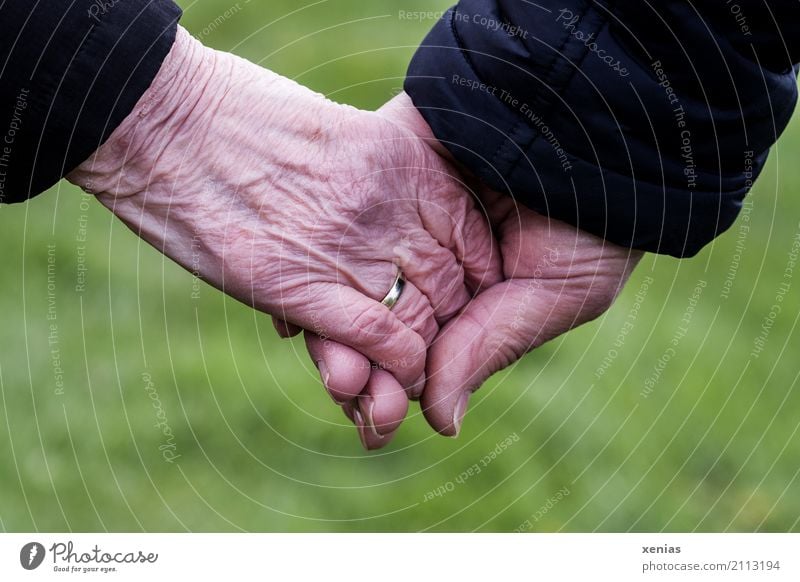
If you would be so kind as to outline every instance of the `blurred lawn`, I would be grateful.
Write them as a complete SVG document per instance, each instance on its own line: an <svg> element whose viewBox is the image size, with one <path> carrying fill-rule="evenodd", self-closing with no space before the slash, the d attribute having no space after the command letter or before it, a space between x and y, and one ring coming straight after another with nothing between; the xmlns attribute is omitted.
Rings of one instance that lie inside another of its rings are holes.
<svg viewBox="0 0 800 582"><path fill-rule="evenodd" d="M300 341L279 342L267 319L203 286L193 299L193 278L142 243L98 205L65 183L26 205L0 208L3 249L0 346L0 530L159 530L358 531L475 530L508 531L521 527L543 531L800 530L800 402L797 318L800 308L800 274L798 270L759 358L749 356L777 294L800 221L800 121L796 120L777 148L751 199L754 205L744 254L727 299L721 297L735 251L739 225L691 262L648 255L615 308L606 317L538 350L510 371L497 376L476 397L460 440L433 437L416 408L394 444L382 454L362 454L354 430L324 394ZM266 2L186 1L183 25L211 46L235 52L342 101L361 107L377 107L401 86L406 64L431 23L399 19L399 6L406 10L444 8L448 2L329 0L306 6L287 0ZM706 282L688 329L647 398L640 395L677 331L697 281ZM175 438L177 461L165 463L150 394L157 394ZM87 233L85 290L76 290L83 214ZM613 343L638 303L642 307L622 347ZM57 347L64 378L63 394L57 394L52 349ZM480 461L508 436L518 440L488 463ZM48 256L53 258L54 305L48 306ZM653 281L643 300L634 297L649 276ZM463 480L458 476L477 463L482 471ZM48 343L53 323L58 344Z"/></svg>

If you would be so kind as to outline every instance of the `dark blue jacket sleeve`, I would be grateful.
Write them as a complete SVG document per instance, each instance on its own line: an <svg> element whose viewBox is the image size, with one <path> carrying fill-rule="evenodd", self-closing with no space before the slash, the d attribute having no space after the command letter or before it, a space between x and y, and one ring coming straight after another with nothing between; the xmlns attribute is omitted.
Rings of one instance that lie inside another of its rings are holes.
<svg viewBox="0 0 800 582"><path fill-rule="evenodd" d="M437 24L411 62L405 88L438 137L458 159L493 188L509 194L536 211L577 226L617 244L679 257L692 256L735 221L743 199L764 165L768 151L788 123L797 99L796 64L800 59L800 5L799 1L737 0L649 1L631 0L463 0Z"/></svg>
<svg viewBox="0 0 800 582"><path fill-rule="evenodd" d="M173 2L165 0L7 0L0 3L0 202L22 201L49 188L98 148L130 112L151 83L174 42L180 10Z"/></svg>

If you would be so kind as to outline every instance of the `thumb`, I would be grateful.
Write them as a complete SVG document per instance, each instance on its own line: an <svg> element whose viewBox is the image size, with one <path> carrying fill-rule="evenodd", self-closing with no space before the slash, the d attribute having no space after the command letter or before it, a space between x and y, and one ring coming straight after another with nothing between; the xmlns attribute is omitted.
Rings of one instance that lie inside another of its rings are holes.
<svg viewBox="0 0 800 582"><path fill-rule="evenodd" d="M571 318L560 316L554 308L558 302L553 294L537 286L534 279L517 279L498 284L480 293L464 310L461 314L445 326L429 350L428 361L428 379L421 401L424 415L434 430L446 436L457 436L471 396L490 376L513 363L529 351L572 327L574 323Z"/></svg>

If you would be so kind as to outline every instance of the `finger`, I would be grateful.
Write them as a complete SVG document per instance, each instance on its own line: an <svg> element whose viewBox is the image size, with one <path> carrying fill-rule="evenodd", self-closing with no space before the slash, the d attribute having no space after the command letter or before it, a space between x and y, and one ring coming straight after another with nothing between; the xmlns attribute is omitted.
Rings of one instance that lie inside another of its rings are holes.
<svg viewBox="0 0 800 582"><path fill-rule="evenodd" d="M437 240L426 233L421 233L414 237L406 237L394 250L394 261L402 270L408 282L414 285L427 298L437 323L447 322L469 302L471 295L464 282L465 273L461 265L450 251L441 247Z"/></svg>
<svg viewBox="0 0 800 582"><path fill-rule="evenodd" d="M502 263L498 247L489 222L482 208L477 206L474 198L464 183L446 174L441 174L436 182L438 190L430 193L425 199L420 201L420 212L425 228L437 242L453 256L462 273L465 286L473 294L503 281Z"/></svg>
<svg viewBox="0 0 800 582"><path fill-rule="evenodd" d="M292 311L297 312L296 323L305 329L311 330L325 340L330 339L351 347L382 368L390 369L402 386L411 389L424 382L424 372L427 344L420 335L408 327L387 307L347 286L327 284L314 284L309 289L309 299Z"/></svg>
<svg viewBox="0 0 800 582"><path fill-rule="evenodd" d="M329 339L323 339L311 332L306 332L304 336L307 348L312 359L316 364L321 376L323 384L333 400L340 405L353 399L364 390L369 379L371 366L369 360L358 352L349 347Z"/></svg>
<svg viewBox="0 0 800 582"><path fill-rule="evenodd" d="M363 355L351 348L328 339L324 341L315 334L306 333L306 343L312 358L317 364L327 390L335 401L340 404L353 398L363 390L369 375L370 368L379 369L377 365L372 365ZM407 283L393 311L402 322L420 335L427 345L433 341L439 330L429 301L414 285ZM420 398L424 385L424 378L407 391L408 398L416 400ZM406 365L402 359L391 363L385 369L393 373L397 367Z"/></svg>
<svg viewBox="0 0 800 582"><path fill-rule="evenodd" d="M511 364L531 349L570 327L569 318L559 318L552 314L558 298L524 282L510 281L484 291L455 319L444 328L431 348L428 360L428 380L422 398L422 406L426 419L437 432L447 436L458 436L471 394L493 374Z"/></svg>
<svg viewBox="0 0 800 582"><path fill-rule="evenodd" d="M342 409L344 413L350 421L355 423L355 416L354 412L357 407L357 401L353 400L348 402L347 402L342 405Z"/></svg>
<svg viewBox="0 0 800 582"><path fill-rule="evenodd" d="M366 422L354 400L342 406L345 415L353 422L356 427L357 433L364 449L368 451L376 450L385 446L393 440L395 433L390 434L382 437L377 437L370 432L366 427Z"/></svg>
<svg viewBox="0 0 800 582"><path fill-rule="evenodd" d="M406 240L395 248L392 262L374 262L367 266L361 266L359 278L349 274L346 285L356 286L365 295L380 303L386 296L400 269L405 280L400 297L391 309L394 315L408 327L422 337L426 344L432 342L439 330L435 310L430 295L436 296L439 292L435 290L431 293L427 293L416 283L420 280L424 287L428 288L431 272L437 270L429 264L435 262L432 257L430 247L436 248L438 244L423 232L422 236L428 241L424 251L417 253L411 250L412 244ZM451 266L456 270L448 287L460 287L463 293L463 275L453 260ZM405 263L412 265L428 265L423 268L404 268ZM440 249L439 257L450 254ZM465 296L458 309L470 298Z"/></svg>
<svg viewBox="0 0 800 582"><path fill-rule="evenodd" d="M420 336L428 346L440 331L435 315L435 311L428 297L412 281L407 280L403 288L401 295L391 311L401 322Z"/></svg>
<svg viewBox="0 0 800 582"><path fill-rule="evenodd" d="M408 410L408 400L404 390L392 375L382 370L374 370L371 374L365 390L357 399L357 406L353 412L356 425L363 444L367 450L373 450L384 446L389 443L407 414Z"/></svg>
<svg viewBox="0 0 800 582"><path fill-rule="evenodd" d="M385 296L398 268L402 271L407 282L412 284L427 298L437 322L445 322L462 309L472 297L464 282L465 273L460 263L451 251L442 247L438 240L423 228L419 227L408 231L391 231L375 245L375 251L369 251L375 257L365 256L358 268L349 268L339 267L349 285L358 289L378 302ZM376 220L381 220L387 210L382 203L364 212L360 220L370 224ZM408 201L419 205L418 200ZM352 254L352 249L347 249L348 254ZM396 198L390 204L397 204Z"/></svg>
<svg viewBox="0 0 800 582"><path fill-rule="evenodd" d="M302 329L294 325L272 315L272 322L279 336L284 339L288 339L294 337L302 332Z"/></svg>

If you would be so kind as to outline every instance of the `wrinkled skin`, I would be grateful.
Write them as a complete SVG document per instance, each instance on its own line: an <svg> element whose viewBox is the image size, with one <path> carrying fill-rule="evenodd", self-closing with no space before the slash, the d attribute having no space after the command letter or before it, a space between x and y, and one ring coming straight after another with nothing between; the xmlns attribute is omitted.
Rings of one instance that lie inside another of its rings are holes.
<svg viewBox="0 0 800 582"><path fill-rule="evenodd" d="M278 330L286 336L309 329L309 347L332 396L357 423L365 444L388 442L408 409L408 396L418 398L425 383L426 352L443 322L451 320L480 288L496 284L503 276L488 222L456 178L457 172L408 128L389 120L385 115L338 105L290 81L235 56L205 48L180 28L176 43L153 84L133 112L93 156L67 177L96 197L146 241L188 269L195 269L199 252L200 277L233 297L275 317ZM401 266L409 283L393 312L380 304Z"/></svg>
<svg viewBox="0 0 800 582"><path fill-rule="evenodd" d="M482 290L459 315L448 322L431 345L427 361L427 383L422 396L422 409L430 425L442 435L457 436L467 409L469 398L491 375L515 362L532 349L602 314L610 307L642 256L640 252L617 246L564 223L549 219L515 203L512 198L482 189L478 195L489 216L502 258L503 280ZM406 95L401 95L383 109L387 117L417 134L442 156L448 156ZM338 345L334 353L344 361L357 357L351 348ZM364 443L367 448L379 448L386 443L377 439L367 439ZM384 419L396 428L402 418ZM329 369L342 369L340 363L329 363ZM313 341L308 347L315 353Z"/></svg>

